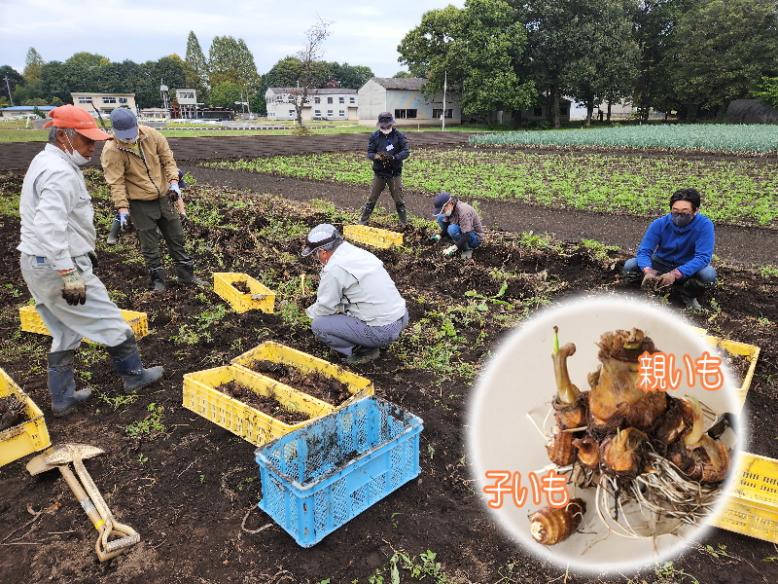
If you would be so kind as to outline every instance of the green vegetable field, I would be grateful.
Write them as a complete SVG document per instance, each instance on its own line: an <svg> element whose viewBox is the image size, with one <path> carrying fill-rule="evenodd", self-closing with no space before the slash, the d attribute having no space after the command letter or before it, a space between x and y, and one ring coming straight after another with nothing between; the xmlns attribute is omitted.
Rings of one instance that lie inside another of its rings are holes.
<svg viewBox="0 0 778 584"><path fill-rule="evenodd" d="M778 221L778 167L759 159L699 159L677 158L670 155L646 157L595 153L537 153L517 151L460 149L447 151L415 150L404 166L403 178L406 189L431 193L444 190L465 198L517 200L545 206L652 216L667 212L667 200L674 190L684 187L698 188L703 196L703 212L714 220L749 225L774 226ZM299 178L368 185L372 178L371 166L364 156L356 153L323 153L311 155L286 156L211 163L211 167L243 170Z"/></svg>
<svg viewBox="0 0 778 584"><path fill-rule="evenodd" d="M470 143L478 145L529 145L559 147L585 147L631 149L642 150L649 149L712 152L764 153L778 151L778 126L766 124L736 125L732 124L663 124L653 125L630 126L567 130L533 131L522 131L475 135L470 138Z"/></svg>

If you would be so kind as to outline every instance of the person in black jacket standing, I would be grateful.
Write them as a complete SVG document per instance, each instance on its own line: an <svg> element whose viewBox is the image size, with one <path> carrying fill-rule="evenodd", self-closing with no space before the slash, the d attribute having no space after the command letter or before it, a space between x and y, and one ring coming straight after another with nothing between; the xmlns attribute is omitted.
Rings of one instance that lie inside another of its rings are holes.
<svg viewBox="0 0 778 584"><path fill-rule="evenodd" d="M405 136L394 127L394 119L391 113L383 112L378 115L378 129L369 138L367 157L373 161L373 168L374 174L370 196L363 209L359 224L366 225L379 197L387 185L395 204L401 226L407 225L407 212L403 197L401 177L403 162L410 155L408 142Z"/></svg>

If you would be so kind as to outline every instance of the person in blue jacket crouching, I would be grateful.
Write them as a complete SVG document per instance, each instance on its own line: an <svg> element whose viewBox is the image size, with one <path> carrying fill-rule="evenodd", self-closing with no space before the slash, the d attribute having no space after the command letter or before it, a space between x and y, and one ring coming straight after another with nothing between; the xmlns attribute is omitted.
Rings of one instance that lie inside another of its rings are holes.
<svg viewBox="0 0 778 584"><path fill-rule="evenodd" d="M714 249L714 223L706 216L698 212L701 200L699 192L691 187L674 192L670 198L670 213L653 221L648 228L637 250L637 257L629 260L624 264L623 273L626 282L635 284L641 281L641 287L652 289L679 286L682 300L688 309L700 310L699 298L714 285L717 277L716 270L710 265Z"/></svg>

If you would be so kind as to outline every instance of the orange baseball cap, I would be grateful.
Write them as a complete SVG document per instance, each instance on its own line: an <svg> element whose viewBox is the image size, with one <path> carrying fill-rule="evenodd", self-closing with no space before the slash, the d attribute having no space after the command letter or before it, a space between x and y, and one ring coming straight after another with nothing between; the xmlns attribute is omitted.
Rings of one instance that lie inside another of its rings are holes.
<svg viewBox="0 0 778 584"><path fill-rule="evenodd" d="M48 115L51 119L46 122L42 127L70 128L89 139L96 141L103 141L108 139L112 136L98 128L94 118L87 112L78 108L73 105L68 104L55 108L50 111Z"/></svg>

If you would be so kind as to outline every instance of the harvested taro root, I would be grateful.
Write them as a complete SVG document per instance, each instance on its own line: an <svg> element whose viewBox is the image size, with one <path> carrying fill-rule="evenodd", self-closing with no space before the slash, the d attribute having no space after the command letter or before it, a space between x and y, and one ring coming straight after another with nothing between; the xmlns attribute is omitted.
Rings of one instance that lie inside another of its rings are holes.
<svg viewBox="0 0 778 584"><path fill-rule="evenodd" d="M726 479L730 468L730 452L718 439L726 428L711 428L706 432L702 404L691 398L676 398L659 391L646 391L639 386L639 356L659 352L654 343L641 329L609 331L603 334L598 342L600 366L588 376L590 391L581 391L570 379L566 361L577 352L573 342L560 347L557 327L554 327L554 347L552 356L557 391L552 402L555 423L553 437L546 447L549 458L558 467L572 467L571 481L579 488L596 487L597 511L602 521L608 525L606 514L612 508L613 520L618 521L618 511L626 500L633 500L642 512L649 511L660 517L676 520L680 524L697 522L711 511L721 482ZM544 509L530 516L533 538L550 546L569 536L576 528L586 508L582 505L571 515L564 510ZM630 526L627 531L637 534Z"/></svg>
<svg viewBox="0 0 778 584"><path fill-rule="evenodd" d="M652 340L639 329L632 329L631 331L619 330L603 334L598 344L599 350L598 357L602 366L590 376L591 391L588 400L591 426L596 430L603 432L614 431L618 428L632 426L644 431L648 431L667 410L666 394L662 392L647 392L639 387L638 358L643 352L653 353L658 352Z"/></svg>
<svg viewBox="0 0 778 584"><path fill-rule="evenodd" d="M556 508L545 507L529 516L531 537L543 545L554 545L568 538L579 526L586 510L586 503L581 499L577 498L572 500L564 507Z"/></svg>
<svg viewBox="0 0 778 584"><path fill-rule="evenodd" d="M644 457L648 442L648 436L636 428L630 427L607 437L603 440L600 447L601 453L600 457L604 471L618 475L635 476L642 470Z"/></svg>
<svg viewBox="0 0 778 584"><path fill-rule="evenodd" d="M569 432L557 431L554 435L551 441L547 446L547 452L550 460L555 464L559 466L566 466L572 464L576 458L576 451L573 445L573 434Z"/></svg>

